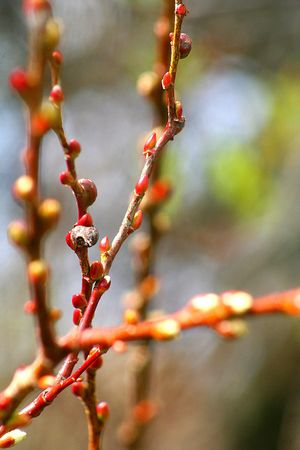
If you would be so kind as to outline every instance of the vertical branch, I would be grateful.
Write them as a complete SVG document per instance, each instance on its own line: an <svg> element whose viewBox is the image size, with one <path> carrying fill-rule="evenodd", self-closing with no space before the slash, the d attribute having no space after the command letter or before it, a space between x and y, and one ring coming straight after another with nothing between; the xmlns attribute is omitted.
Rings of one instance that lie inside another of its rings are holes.
<svg viewBox="0 0 300 450"><path fill-rule="evenodd" d="M25 213L25 222L17 221L10 223L8 232L10 239L24 251L26 258L28 279L31 296L31 311L35 313L37 334L42 354L54 363L57 359L58 353L53 326L53 317L47 303L47 284L49 272L48 266L43 257L42 239L47 231L57 222L60 211L60 206L56 200L52 199L41 200L39 173L41 144L44 134L60 120L56 110L49 104L43 103L43 92L46 63L59 39L59 27L52 17L50 4L46 1L40 1L39 5L29 1L24 3L24 8L29 30L29 54L27 70L15 69L10 76L10 84L21 97L27 108L27 144L23 156L25 174L16 180L13 188L14 196L23 206Z"/></svg>
<svg viewBox="0 0 300 450"><path fill-rule="evenodd" d="M157 292L157 280L154 274L155 257L159 240L163 231L158 219L160 210L170 195L170 186L162 176L162 161L164 154L160 152L153 166L150 187L142 205L148 224L148 232L137 235L132 244L135 285L133 292L126 297L126 302L129 309L125 313L125 318L129 323L146 320L148 313L149 302ZM175 14L173 39L177 44L170 53L170 33L172 29L174 14L174 0L163 0L162 10L154 28L157 40L157 56L153 69L152 86L147 78L147 86L143 87L143 74L138 84L138 89L152 104L154 112L154 127L163 128L167 117L170 123L176 115L176 106L173 87L167 93L168 110L166 110L166 96L160 80L168 70L170 60L170 67L169 71L174 85L179 55L180 30L183 17ZM148 421L152 419L155 414L155 406L149 397L152 360L153 356L153 347L151 341L145 340L135 345L132 351L129 370L129 384L128 413L120 429L120 439L126 449L131 450L136 450L142 447L143 430Z"/></svg>

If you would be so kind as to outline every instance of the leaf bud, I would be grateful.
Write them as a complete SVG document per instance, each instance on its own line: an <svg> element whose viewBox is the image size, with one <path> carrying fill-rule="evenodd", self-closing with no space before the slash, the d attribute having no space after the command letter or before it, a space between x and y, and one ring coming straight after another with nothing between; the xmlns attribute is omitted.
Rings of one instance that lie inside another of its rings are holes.
<svg viewBox="0 0 300 450"><path fill-rule="evenodd" d="M74 325L78 326L80 322L82 317L82 313L81 309L77 309L79 308L75 309L74 308L73 315L73 321Z"/></svg>
<svg viewBox="0 0 300 450"><path fill-rule="evenodd" d="M135 187L135 191L137 195L144 195L148 187L149 183L149 179L147 174L141 176Z"/></svg>
<svg viewBox="0 0 300 450"><path fill-rule="evenodd" d="M139 313L134 309L126 309L124 313L124 322L130 325L134 325L138 323L140 319Z"/></svg>
<svg viewBox="0 0 300 450"><path fill-rule="evenodd" d="M54 48L58 45L60 37L61 32L60 31L60 26L58 22L54 19L52 17L50 18L49 18L46 24L44 31L43 40L43 44L46 51L48 51L52 52Z"/></svg>
<svg viewBox="0 0 300 450"><path fill-rule="evenodd" d="M110 242L108 236L104 236L100 242L100 244L99 246L101 254L103 254L107 253L110 249L111 247Z"/></svg>
<svg viewBox="0 0 300 450"><path fill-rule="evenodd" d="M104 401L103 401L99 403L98 403L96 407L97 416L99 421L103 423L105 423L107 420L109 416L109 412L110 414L108 403Z"/></svg>
<svg viewBox="0 0 300 450"><path fill-rule="evenodd" d="M13 186L13 193L15 197L16 198L20 200L27 201L29 201L33 199L35 192L35 186L33 178L27 175L22 175L22 176L18 178L15 182Z"/></svg>
<svg viewBox="0 0 300 450"><path fill-rule="evenodd" d="M109 275L105 275L107 276L104 276L97 286L97 289L102 293L108 290L111 284L111 279Z"/></svg>
<svg viewBox="0 0 300 450"><path fill-rule="evenodd" d="M29 243L29 235L28 230L26 226L22 221L16 221L18 220L11 222L8 227L8 236L11 242L16 245L22 248L25 248Z"/></svg>
<svg viewBox="0 0 300 450"><path fill-rule="evenodd" d="M72 298L72 304L74 308L83 309L87 306L87 302L85 296L81 294L74 294Z"/></svg>
<svg viewBox="0 0 300 450"><path fill-rule="evenodd" d="M92 205L95 201L97 197L97 189L95 184L92 180L88 179L79 179L78 182L82 189L82 195L85 201L86 205L87 206L88 206Z"/></svg>
<svg viewBox="0 0 300 450"><path fill-rule="evenodd" d="M83 397L86 388L84 383L80 381L77 381L73 383L71 389L73 394L78 397Z"/></svg>
<svg viewBox="0 0 300 450"><path fill-rule="evenodd" d="M187 34L183 33L181 33L180 36L180 46L179 44L180 58L182 59L186 58L189 54L192 48L192 40Z"/></svg>
<svg viewBox="0 0 300 450"><path fill-rule="evenodd" d="M162 87L164 90L168 90L171 86L173 81L170 72L166 72L163 77L162 80Z"/></svg>
<svg viewBox="0 0 300 450"><path fill-rule="evenodd" d="M180 332L180 325L177 320L170 318L171 319L166 319L153 324L153 328L152 333L153 338L159 340L165 340L174 339Z"/></svg>
<svg viewBox="0 0 300 450"><path fill-rule="evenodd" d="M225 306L229 308L234 314L243 314L250 310L253 304L253 297L249 294L245 292L239 291L227 291L221 294L221 300L224 305Z"/></svg>
<svg viewBox="0 0 300 450"><path fill-rule="evenodd" d="M61 209L60 203L55 199L52 199L48 198L50 199L45 199L40 205L38 209L38 212L40 217L46 225L50 225L50 226L56 223L60 217Z"/></svg>
<svg viewBox="0 0 300 450"><path fill-rule="evenodd" d="M63 60L63 57L61 52L57 50L55 51L53 51L52 55L52 59L54 63L58 66L62 64Z"/></svg>
<svg viewBox="0 0 300 450"><path fill-rule="evenodd" d="M87 213L82 216L81 217L76 224L76 226L82 226L89 227L93 226L93 220L91 215Z"/></svg>
<svg viewBox="0 0 300 450"><path fill-rule="evenodd" d="M76 247L76 246L73 242L72 238L71 237L71 231L70 231L66 234L65 239L67 244L71 249L75 251Z"/></svg>
<svg viewBox="0 0 300 450"><path fill-rule="evenodd" d="M90 270L89 275L90 273L90 278L94 281L98 280L102 277L103 273L103 266L101 262L99 261L93 261L90 266Z"/></svg>
<svg viewBox="0 0 300 450"><path fill-rule="evenodd" d="M48 374L43 376L38 379L38 387L43 390L54 386L56 382L56 377L53 375Z"/></svg>
<svg viewBox="0 0 300 450"><path fill-rule="evenodd" d="M144 155L150 154L152 153L151 150L153 150L155 148L157 140L157 137L156 132L152 132L150 136L147 139L144 145L144 152L143 150Z"/></svg>
<svg viewBox="0 0 300 450"><path fill-rule="evenodd" d="M182 3L178 5L177 4L175 11L176 14L178 15L185 16L189 12L185 5Z"/></svg>
<svg viewBox="0 0 300 450"><path fill-rule="evenodd" d="M135 214L133 218L131 226L132 226L133 230L137 230L141 226L143 218L143 214L142 210L138 210Z"/></svg>
<svg viewBox="0 0 300 450"><path fill-rule="evenodd" d="M72 160L78 157L81 151L81 147L79 142L75 139L71 139L68 145L68 154Z"/></svg>
<svg viewBox="0 0 300 450"><path fill-rule="evenodd" d="M21 94L27 90L29 86L28 80L28 76L25 70L21 68L16 68L10 73L9 78L9 83L12 89L16 91L20 94Z"/></svg>
<svg viewBox="0 0 300 450"><path fill-rule="evenodd" d="M53 101L54 103L59 104L64 101L64 94L62 89L60 85L54 85L50 93L49 99Z"/></svg>
<svg viewBox="0 0 300 450"><path fill-rule="evenodd" d="M32 260L28 265L28 277L30 282L34 284L40 284L45 283L48 277L48 268L46 262L42 260Z"/></svg>
<svg viewBox="0 0 300 450"><path fill-rule="evenodd" d="M33 300L29 300L24 303L23 309L26 314L35 314L37 310L37 306L35 301Z"/></svg>
<svg viewBox="0 0 300 450"><path fill-rule="evenodd" d="M65 185L69 185L69 186L73 184L74 183L74 179L70 172L68 171L63 171L65 172L61 172L60 176L59 176L61 184Z"/></svg>

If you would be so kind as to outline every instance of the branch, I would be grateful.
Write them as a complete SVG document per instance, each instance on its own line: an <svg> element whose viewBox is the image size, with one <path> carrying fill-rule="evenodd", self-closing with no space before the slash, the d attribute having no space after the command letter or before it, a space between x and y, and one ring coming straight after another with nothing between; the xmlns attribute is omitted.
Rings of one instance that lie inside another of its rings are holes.
<svg viewBox="0 0 300 450"><path fill-rule="evenodd" d="M153 320L143 321L133 325L123 324L119 326L96 329L89 329L79 333L74 332L59 340L61 347L68 351L82 349L88 349L97 344L108 349L117 341L162 340L174 339L183 330L196 327L209 327L224 335L218 326L229 320L246 316L279 313L294 315L300 314L300 288L296 289L255 298L244 292L235 291L225 292L219 295L213 294L207 294L196 296L189 301L183 308L176 312ZM232 334L225 332L225 337L238 337L240 333L235 333L233 325Z"/></svg>

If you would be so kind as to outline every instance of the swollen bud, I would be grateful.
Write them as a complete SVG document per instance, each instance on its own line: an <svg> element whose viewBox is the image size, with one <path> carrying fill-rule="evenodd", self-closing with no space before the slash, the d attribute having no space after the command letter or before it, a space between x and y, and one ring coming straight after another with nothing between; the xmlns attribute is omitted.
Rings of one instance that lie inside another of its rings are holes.
<svg viewBox="0 0 300 450"><path fill-rule="evenodd" d="M133 230L137 230L141 226L143 218L143 214L142 210L138 210L135 214L132 223L131 227L132 225Z"/></svg>
<svg viewBox="0 0 300 450"><path fill-rule="evenodd" d="M73 241L71 237L71 231L70 231L66 234L65 239L65 240L67 244L71 249L75 251L76 247L76 246Z"/></svg>
<svg viewBox="0 0 300 450"><path fill-rule="evenodd" d="M77 381L73 383L71 389L73 394L78 397L83 397L83 396L85 392L85 386L83 382Z"/></svg>
<svg viewBox="0 0 300 450"><path fill-rule="evenodd" d="M99 280L103 274L103 266L101 262L99 261L93 261L90 266L90 270L89 275L90 273L90 278L94 281Z"/></svg>
<svg viewBox="0 0 300 450"><path fill-rule="evenodd" d="M72 298L72 304L74 308L82 309L86 307L87 305L86 297L81 294L74 294Z"/></svg>
<svg viewBox="0 0 300 450"><path fill-rule="evenodd" d="M38 209L38 213L45 225L50 226L55 224L58 220L61 212L61 208L60 204L57 200L53 199L45 199L40 205Z"/></svg>
<svg viewBox="0 0 300 450"><path fill-rule="evenodd" d="M110 243L108 236L104 236L101 241L99 246L101 255L102 255L108 252L109 251L111 246Z"/></svg>
<svg viewBox="0 0 300 450"><path fill-rule="evenodd" d="M82 317L82 313L81 309L75 309L73 312L73 321L74 325L78 326L80 322Z"/></svg>
<svg viewBox="0 0 300 450"><path fill-rule="evenodd" d="M30 282L34 284L41 284L46 282L48 275L48 268L46 263L42 260L33 260L35 261L31 261L28 265L28 277Z"/></svg>
<svg viewBox="0 0 300 450"><path fill-rule="evenodd" d="M184 4L183 3L178 5L177 4L175 11L176 14L182 16L186 16L184 15L188 14L188 10Z"/></svg>
<svg viewBox="0 0 300 450"><path fill-rule="evenodd" d="M54 63L58 66L62 64L63 60L63 57L61 52L57 50L55 51L53 51L52 55L52 59Z"/></svg>
<svg viewBox="0 0 300 450"><path fill-rule="evenodd" d="M166 72L163 77L162 80L162 88L165 90L169 89L171 87L172 83L172 77L170 73L171 72Z"/></svg>
<svg viewBox="0 0 300 450"><path fill-rule="evenodd" d="M98 403L96 407L97 416L99 421L103 423L105 423L107 420L109 416L109 407L107 402L101 401L103 402Z"/></svg>
<svg viewBox="0 0 300 450"><path fill-rule="evenodd" d="M27 246L29 242L29 236L28 231L26 226L23 222L19 221L14 221L9 224L8 229L8 236L11 242L16 245L23 248Z"/></svg>
<svg viewBox="0 0 300 450"><path fill-rule="evenodd" d="M23 175L16 180L13 186L13 193L14 195L18 200L29 201L33 199L35 191L34 181L33 178L27 175Z"/></svg>
<svg viewBox="0 0 300 450"><path fill-rule="evenodd" d="M86 213L80 218L76 224L78 227L78 225L81 226L89 227L93 226L93 220L90 214Z"/></svg>
<svg viewBox="0 0 300 450"><path fill-rule="evenodd" d="M149 181L149 179L147 175L146 174L142 176L141 177L135 187L135 190L137 195L141 195L145 194L146 191L148 187Z"/></svg>
<svg viewBox="0 0 300 450"><path fill-rule="evenodd" d="M95 184L92 180L88 179L79 179L78 182L82 189L82 195L85 200L86 206L88 206L92 205L95 201L97 197L97 189Z"/></svg>
<svg viewBox="0 0 300 450"><path fill-rule="evenodd" d="M60 179L61 184L65 185L69 185L69 186L73 184L74 183L74 179L70 172L66 171L62 172L61 172L59 177Z"/></svg>
<svg viewBox="0 0 300 450"><path fill-rule="evenodd" d="M53 101L54 103L59 104L64 101L64 94L62 89L60 85L54 85L50 93L49 99Z"/></svg>
<svg viewBox="0 0 300 450"><path fill-rule="evenodd" d="M105 275L107 276L104 276L97 286L97 289L102 293L108 290L111 284L111 279L109 275Z"/></svg>
<svg viewBox="0 0 300 450"><path fill-rule="evenodd" d="M180 332L180 326L178 322L174 319L165 319L167 320L160 321L155 324L154 324L153 328L152 333L153 338L159 340L165 340L174 339Z"/></svg>
<svg viewBox="0 0 300 450"><path fill-rule="evenodd" d="M20 94L21 94L27 90L29 86L27 73L26 73L24 69L20 68L16 68L10 73L9 78L9 83L12 89L13 89Z"/></svg>
<svg viewBox="0 0 300 450"><path fill-rule="evenodd" d="M148 138L145 143L144 146L144 155L150 154L152 153L151 150L153 150L155 148L157 140L157 137L156 132L153 132Z"/></svg>
<svg viewBox="0 0 300 450"><path fill-rule="evenodd" d="M189 54L192 48L192 40L187 34L183 33L181 33L180 36L180 48L179 46L180 54L180 58L182 59L186 58Z"/></svg>
<svg viewBox="0 0 300 450"><path fill-rule="evenodd" d="M73 159L77 158L81 151L81 147L79 143L76 139L71 139L68 145L68 155L69 155L71 159Z"/></svg>
<svg viewBox="0 0 300 450"><path fill-rule="evenodd" d="M47 22L44 30L44 34L42 38L42 40L44 47L46 51L53 51L54 48L58 45L60 37L60 27L57 21L56 22L53 18L49 18Z"/></svg>

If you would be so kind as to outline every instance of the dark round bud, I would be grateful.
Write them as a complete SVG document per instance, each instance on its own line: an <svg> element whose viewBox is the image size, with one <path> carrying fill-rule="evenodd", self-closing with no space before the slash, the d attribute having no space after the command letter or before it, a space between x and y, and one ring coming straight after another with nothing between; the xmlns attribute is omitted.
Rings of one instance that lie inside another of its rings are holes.
<svg viewBox="0 0 300 450"><path fill-rule="evenodd" d="M192 40L187 34L183 33L181 33L180 36L180 58L182 59L186 58L189 54L192 48Z"/></svg>
<svg viewBox="0 0 300 450"><path fill-rule="evenodd" d="M97 242L99 237L99 234L97 230L94 226L89 227L83 226L75 226L71 231L71 239L75 247L75 248L80 247L90 247L94 246Z"/></svg>
<svg viewBox="0 0 300 450"><path fill-rule="evenodd" d="M82 195L85 201L86 206L88 206L92 205L95 201L97 197L97 189L95 184L92 180L88 179L82 179L78 180L78 182L81 187L82 187L83 191Z"/></svg>

